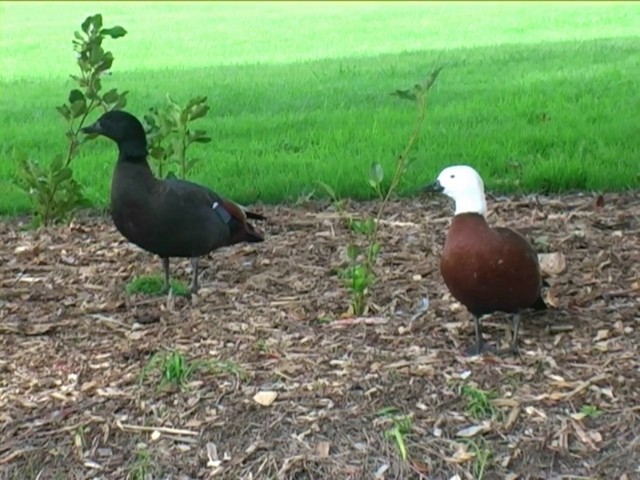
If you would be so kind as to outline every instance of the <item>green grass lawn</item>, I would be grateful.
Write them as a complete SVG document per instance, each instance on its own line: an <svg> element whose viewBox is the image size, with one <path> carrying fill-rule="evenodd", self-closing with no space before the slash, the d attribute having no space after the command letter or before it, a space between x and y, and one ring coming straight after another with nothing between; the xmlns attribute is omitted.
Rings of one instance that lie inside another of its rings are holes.
<svg viewBox="0 0 640 480"><path fill-rule="evenodd" d="M87 15L102 12L106 26L121 25L130 32L123 38L104 42L116 57L112 75L104 80L104 87L131 90L127 109L141 117L149 107L162 103L167 92L182 103L194 95L208 95L211 112L200 124L215 138L211 144L194 146L192 153L203 159L193 178L241 202L291 200L317 189L316 179L332 184L338 193L362 199L371 195L365 176L373 160L389 168L407 140L415 116L412 105L389 95L394 89L411 87L438 64L446 65L431 95L426 127L414 154L417 160L400 193L410 194L447 164L468 163L479 169L491 191L623 190L640 187L640 73L640 3L532 3L401 3L354 3L82 2L1 2L0 17L0 213L16 213L28 210L28 197L10 183L16 169L10 153L15 145L46 161L65 147L64 124L54 108L65 100L72 83L67 76L77 71L70 39ZM115 145L103 139L88 144L72 164L92 203L107 206L111 172L116 158Z"/></svg>

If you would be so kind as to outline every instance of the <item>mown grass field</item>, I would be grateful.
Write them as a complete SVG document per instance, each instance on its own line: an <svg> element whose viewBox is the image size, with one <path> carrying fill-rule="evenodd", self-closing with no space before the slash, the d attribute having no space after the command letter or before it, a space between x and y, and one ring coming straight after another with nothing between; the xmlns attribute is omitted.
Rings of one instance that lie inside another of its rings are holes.
<svg viewBox="0 0 640 480"><path fill-rule="evenodd" d="M415 117L412 105L389 95L395 89L410 87L440 63L446 65L431 95L427 124L414 155L417 160L400 193L410 194L447 164L463 162L478 167L491 191L625 190L640 187L640 137L636 112L640 102L640 3L400 3L216 3L1 2L0 13L0 214L26 212L29 198L10 182L16 168L10 154L15 145L46 161L64 148L64 124L53 108L64 101L72 84L67 75L77 71L71 46L72 35L87 15L102 12L106 26L121 25L130 32L123 38L104 42L116 57L112 76L104 80L104 87L131 91L127 109L141 117L149 107L162 103L167 92L182 103L194 95L207 95L212 111L200 124L215 138L211 144L195 146L191 153L203 159L193 178L243 202L292 200L318 190L317 179L333 185L339 194L363 199L371 195L365 176L373 160L389 168L406 141ZM73 164L77 175L94 205L106 207L116 148L103 139L87 145Z"/></svg>

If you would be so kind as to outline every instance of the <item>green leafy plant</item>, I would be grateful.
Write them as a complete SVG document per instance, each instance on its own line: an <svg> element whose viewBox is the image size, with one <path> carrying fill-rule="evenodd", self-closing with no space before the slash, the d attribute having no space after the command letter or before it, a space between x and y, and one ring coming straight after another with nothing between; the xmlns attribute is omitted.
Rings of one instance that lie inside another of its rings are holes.
<svg viewBox="0 0 640 480"><path fill-rule="evenodd" d="M602 413L598 408L599 407L589 404L585 404L580 408L580 413L586 417L595 418L603 414Z"/></svg>
<svg viewBox="0 0 640 480"><path fill-rule="evenodd" d="M428 93L443 67L434 69L423 83L417 84L410 90L397 90L391 94L413 102L417 108L416 119L408 140L404 148L396 158L395 167L386 186L384 182L385 172L380 162L373 162L369 171L368 182L378 198L381 200L375 217L367 217L363 219L355 219L347 210L346 201L338 198L334 190L325 182L318 182L330 196L335 207L347 225L352 235L346 249L348 265L339 270L339 277L346 288L350 291L351 297L350 313L359 316L367 313L369 292L376 279L374 267L382 248L378 239L381 219L391 198L411 164L409 154L418 139L426 116L427 98Z"/></svg>
<svg viewBox="0 0 640 480"><path fill-rule="evenodd" d="M167 94L167 104L162 108L151 108L149 112L144 118L145 122L148 126L147 134L149 146L149 155L154 159L157 166L157 175L161 178L172 177L176 175L168 169L173 165L180 173L180 177L186 179L200 159L195 157L191 158L187 156L187 151L193 143L207 143L211 141L210 137L206 135L206 131L201 129L192 129L191 123L205 116L209 110L206 96L200 96L190 99L184 107L176 102Z"/></svg>
<svg viewBox="0 0 640 480"><path fill-rule="evenodd" d="M126 286L126 291L129 295L136 294L141 294L153 296L161 294L164 284L163 276L155 275L142 275L133 278ZM176 279L170 279L170 287L173 293L178 296L190 296L190 287L185 283Z"/></svg>
<svg viewBox="0 0 640 480"><path fill-rule="evenodd" d="M401 413L397 408L392 407L388 407L378 411L378 416L387 418L391 420L392 426L385 431L385 437L393 441L395 444L402 459L406 461L408 457L408 452L405 439L405 436L412 432L412 420L410 416Z"/></svg>
<svg viewBox="0 0 640 480"><path fill-rule="evenodd" d="M76 156L81 145L94 137L79 136L80 130L88 116L96 109L110 110L123 108L126 104L126 91L120 93L115 88L102 93L102 77L109 72L114 60L113 53L103 50L102 43L106 38L117 39L127 34L126 30L119 26L104 29L101 13L87 17L81 25L81 30L74 33L73 48L77 55L76 62L80 70L80 75L70 75L78 86L70 91L66 103L55 108L64 119L66 124L65 136L68 143L66 150L63 154L58 154L48 163L33 159L27 153L15 148L13 154L19 168L14 183L28 194L32 203L34 226L46 226L69 217L76 208L89 204L82 193L82 187L74 177L70 164Z"/></svg>

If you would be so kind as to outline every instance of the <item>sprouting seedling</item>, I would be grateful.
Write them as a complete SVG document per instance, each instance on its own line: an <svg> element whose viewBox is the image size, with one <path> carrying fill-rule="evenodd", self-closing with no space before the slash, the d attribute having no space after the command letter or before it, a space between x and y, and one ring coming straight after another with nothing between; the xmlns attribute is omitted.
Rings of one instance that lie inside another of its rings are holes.
<svg viewBox="0 0 640 480"><path fill-rule="evenodd" d="M410 164L408 155L417 142L426 116L427 94L435 82L443 67L435 69L423 83L417 84L410 90L398 90L392 94L417 103L417 114L415 122L406 145L402 151L396 158L395 168L391 176L388 187L384 187L385 172L380 162L373 162L369 170L368 183L381 201L375 217L368 217L364 219L355 219L346 210L346 201L338 199L334 190L324 182L318 182L330 197L343 220L347 225L352 235L347 247L348 266L340 270L340 278L343 283L351 292L351 310L354 315L362 315L366 312L368 294L376 279L374 267L382 248L378 238L380 223L389 201L400 183Z"/></svg>
<svg viewBox="0 0 640 480"><path fill-rule="evenodd" d="M394 441L395 444L402 459L406 461L408 457L408 453L405 438L412 430L412 420L410 416L400 413L400 411L394 407L388 407L378 411L378 416L389 418L392 422L392 426L385 431L385 437Z"/></svg>

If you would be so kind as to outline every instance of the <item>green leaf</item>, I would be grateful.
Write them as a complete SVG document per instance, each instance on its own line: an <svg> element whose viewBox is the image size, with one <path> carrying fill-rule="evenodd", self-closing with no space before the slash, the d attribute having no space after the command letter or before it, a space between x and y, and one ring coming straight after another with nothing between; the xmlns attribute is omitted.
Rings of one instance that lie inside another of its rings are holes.
<svg viewBox="0 0 640 480"><path fill-rule="evenodd" d="M363 224L365 232L363 233L369 234L373 233L376 227L376 223L374 218L368 217Z"/></svg>
<svg viewBox="0 0 640 480"><path fill-rule="evenodd" d="M149 115L144 115L143 118L144 121L150 129L155 130L159 128L157 125L155 118L157 118L152 114L147 114Z"/></svg>
<svg viewBox="0 0 640 480"><path fill-rule="evenodd" d="M360 249L357 245L353 244L349 244L347 248L346 252L349 259L353 261L357 258L360 253Z"/></svg>
<svg viewBox="0 0 640 480"><path fill-rule="evenodd" d="M197 143L201 143L205 144L211 142L212 138L210 137L202 136L204 137L198 137L192 140L193 142Z"/></svg>
<svg viewBox="0 0 640 480"><path fill-rule="evenodd" d="M108 104L112 104L118 101L120 97L120 95L115 87L105 93L102 97L103 101Z"/></svg>
<svg viewBox="0 0 640 480"><path fill-rule="evenodd" d="M187 110L191 110L193 107L198 106L203 106L203 105L207 100L207 96L198 96L189 100L185 108Z"/></svg>
<svg viewBox="0 0 640 480"><path fill-rule="evenodd" d="M210 109L210 107L204 104L200 104L192 107L188 107L190 110L190 118L192 121L203 117L207 114Z"/></svg>
<svg viewBox="0 0 640 480"><path fill-rule="evenodd" d="M91 67L90 66L86 60L82 58L77 59L77 63L82 72L86 72L90 71Z"/></svg>
<svg viewBox="0 0 640 480"><path fill-rule="evenodd" d="M98 13L99 14L95 14L92 18L92 22L94 29L94 31L99 31L101 28L103 24L103 20L102 15Z"/></svg>
<svg viewBox="0 0 640 480"><path fill-rule="evenodd" d="M74 37L80 42L77 44L83 44L85 41L85 39L80 32L76 31L74 33Z"/></svg>
<svg viewBox="0 0 640 480"><path fill-rule="evenodd" d="M439 66L433 70L425 82L422 86L422 90L425 92L429 90L433 85L437 79L444 66Z"/></svg>
<svg viewBox="0 0 640 480"><path fill-rule="evenodd" d="M331 187L327 184L326 183L321 181L317 181L317 182L327 193L333 200L337 200L337 196L335 192L332 187Z"/></svg>
<svg viewBox="0 0 640 480"><path fill-rule="evenodd" d="M82 31L86 34L88 34L90 25L91 25L93 21L93 17L92 16L88 16L83 22L81 25L81 27Z"/></svg>
<svg viewBox="0 0 640 480"><path fill-rule="evenodd" d="M102 29L99 34L103 36L108 36L112 38L112 39L116 39L124 36L128 33L127 32L123 27L119 26L114 26L114 27Z"/></svg>
<svg viewBox="0 0 640 480"><path fill-rule="evenodd" d="M114 110L120 110L126 107L127 101L127 97L128 91L123 91L120 95L120 97L113 107Z"/></svg>
<svg viewBox="0 0 640 480"><path fill-rule="evenodd" d="M82 99L76 101L71 104L71 110L73 118L78 118L83 115L87 112L87 106L86 101L83 97Z"/></svg>
<svg viewBox="0 0 640 480"><path fill-rule="evenodd" d="M72 171L69 167L65 167L60 170L57 171L54 176L54 181L58 183L61 183L72 178Z"/></svg>
<svg viewBox="0 0 640 480"><path fill-rule="evenodd" d="M370 185L374 188L377 188L381 183L384 177L384 172L382 167L379 162L373 162L370 169L369 180Z"/></svg>
<svg viewBox="0 0 640 480"><path fill-rule="evenodd" d="M57 106L56 109L65 119L69 121L70 120L72 115L70 110L68 106L66 105L60 105L62 106Z"/></svg>
<svg viewBox="0 0 640 480"><path fill-rule="evenodd" d="M417 97L415 93L409 90L396 90L390 94L393 95L405 100L416 101Z"/></svg>
<svg viewBox="0 0 640 480"><path fill-rule="evenodd" d="M105 55L104 49L99 45L93 45L90 51L88 60L91 65L98 65L104 59Z"/></svg>
<svg viewBox="0 0 640 480"><path fill-rule="evenodd" d="M152 147L149 151L150 156L153 158L160 160L164 158L166 153L164 149L160 147L155 146L157 147Z"/></svg>
<svg viewBox="0 0 640 480"><path fill-rule="evenodd" d="M96 65L95 70L100 73L109 70L113 64L114 58L111 52L105 52L100 63Z"/></svg>
<svg viewBox="0 0 640 480"><path fill-rule="evenodd" d="M70 79L71 77L78 85L82 87L86 87L87 85L87 83L85 79L79 76L75 75L70 75Z"/></svg>

